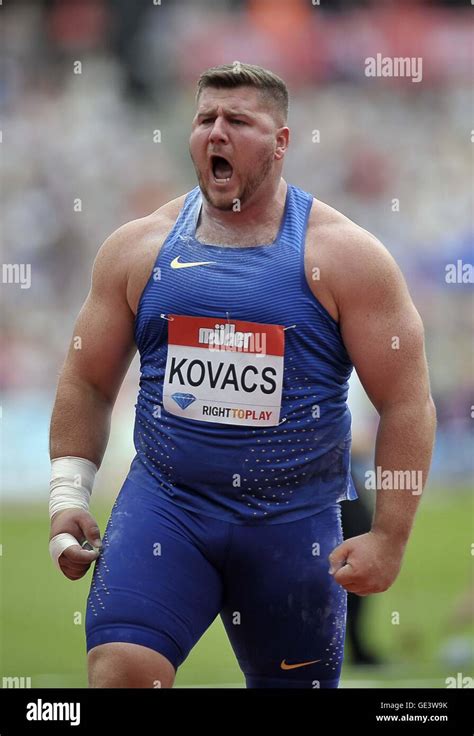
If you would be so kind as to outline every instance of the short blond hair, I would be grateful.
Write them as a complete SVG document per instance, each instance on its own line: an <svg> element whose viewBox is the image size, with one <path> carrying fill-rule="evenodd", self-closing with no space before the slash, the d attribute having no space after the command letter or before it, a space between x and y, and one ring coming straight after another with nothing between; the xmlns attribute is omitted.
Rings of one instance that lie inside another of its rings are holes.
<svg viewBox="0 0 474 736"><path fill-rule="evenodd" d="M249 86L258 89L279 114L282 121L286 123L288 114L289 94L285 83L279 76L264 68L256 65L239 62L209 68L200 75L197 83L196 102L204 88L234 88L244 86Z"/></svg>

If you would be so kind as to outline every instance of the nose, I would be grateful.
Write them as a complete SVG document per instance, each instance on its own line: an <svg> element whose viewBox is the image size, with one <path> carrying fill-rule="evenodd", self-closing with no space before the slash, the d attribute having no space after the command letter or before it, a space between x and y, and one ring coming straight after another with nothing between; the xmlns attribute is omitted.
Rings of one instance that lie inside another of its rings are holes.
<svg viewBox="0 0 474 736"><path fill-rule="evenodd" d="M214 123L210 132L209 139L211 143L227 142L228 139L224 120L222 117L216 116Z"/></svg>

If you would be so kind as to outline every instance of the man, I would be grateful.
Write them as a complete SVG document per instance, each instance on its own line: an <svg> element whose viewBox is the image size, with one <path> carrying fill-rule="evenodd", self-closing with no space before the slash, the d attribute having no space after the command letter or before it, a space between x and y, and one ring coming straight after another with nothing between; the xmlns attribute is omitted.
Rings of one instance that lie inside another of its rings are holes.
<svg viewBox="0 0 474 736"><path fill-rule="evenodd" d="M219 613L249 687L337 687L342 663L346 616L346 591L365 595L386 590L396 579L430 462L435 420L424 351L422 326L397 265L377 239L342 214L282 179L281 172L289 141L287 88L279 77L255 65L239 64L212 68L200 76L189 148L200 185L147 217L123 225L104 242L94 264L91 289L76 323L73 341L61 373L51 427L52 474L50 504L52 557L68 579L79 579L97 557L88 601L86 627L90 687L172 687L177 667ZM340 501L357 497L350 476L350 414L346 406L347 384L353 365L380 415L375 462L384 476L419 480L403 489L378 482L376 507L371 532L343 541L340 522ZM100 531L87 509L93 482L107 444L112 407L136 347L142 360L134 436L136 455L113 508L99 555ZM80 549L85 540L96 549Z"/></svg>

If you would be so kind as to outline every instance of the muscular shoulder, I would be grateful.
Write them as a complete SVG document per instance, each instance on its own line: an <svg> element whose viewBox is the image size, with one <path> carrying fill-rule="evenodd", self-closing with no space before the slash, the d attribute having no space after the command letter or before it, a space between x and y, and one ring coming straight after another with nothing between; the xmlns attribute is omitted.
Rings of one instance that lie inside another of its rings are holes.
<svg viewBox="0 0 474 736"><path fill-rule="evenodd" d="M186 195L182 195L164 205L149 215L127 222L112 233L104 242L98 252L94 266L95 278L104 278L109 285L122 290L134 314L141 292L145 285L161 246L172 228L183 204Z"/></svg>
<svg viewBox="0 0 474 736"><path fill-rule="evenodd" d="M309 220L306 244L306 265L307 275L317 273L317 278L313 277L309 283L314 294L322 300L328 310L336 319L340 321L342 309L350 307L354 300L363 298L364 290L370 289L373 298L388 298L395 282L398 289L405 285L399 268L386 248L375 236L329 205L314 198Z"/></svg>
<svg viewBox="0 0 474 736"><path fill-rule="evenodd" d="M137 256L141 255L146 248L151 245L159 245L159 241L164 238L172 227L181 208L185 195L167 203L149 215L128 222L121 226L110 235L102 245L99 252L104 260L117 263L123 267L127 262L133 262Z"/></svg>

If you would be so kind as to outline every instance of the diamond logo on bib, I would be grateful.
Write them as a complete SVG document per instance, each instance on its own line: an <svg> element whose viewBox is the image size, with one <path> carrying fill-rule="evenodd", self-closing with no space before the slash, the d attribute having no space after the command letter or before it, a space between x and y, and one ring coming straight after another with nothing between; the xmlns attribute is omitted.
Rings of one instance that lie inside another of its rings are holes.
<svg viewBox="0 0 474 736"><path fill-rule="evenodd" d="M199 421L250 426L274 426L279 424L280 418L283 375L285 334L283 326L235 320L177 315L169 315L168 328L168 349L163 392L163 407L170 414Z"/></svg>

